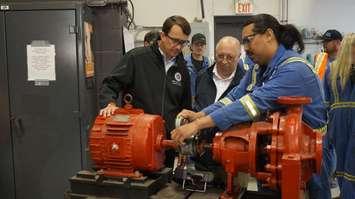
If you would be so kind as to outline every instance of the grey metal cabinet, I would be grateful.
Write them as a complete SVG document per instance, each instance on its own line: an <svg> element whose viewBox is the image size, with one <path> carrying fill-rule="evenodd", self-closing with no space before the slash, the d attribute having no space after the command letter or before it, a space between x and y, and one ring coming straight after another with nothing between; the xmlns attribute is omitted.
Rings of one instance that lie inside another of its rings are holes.
<svg viewBox="0 0 355 199"><path fill-rule="evenodd" d="M86 77L84 67L83 22L85 18L85 7L79 2L59 2L53 3L40 2L36 3L17 3L7 4L7 8L2 7L0 14L0 123L0 194L1 198L35 199L62 198L69 185L68 178L86 166L87 162L85 149L86 147L88 130L92 121L96 114L96 90L94 80ZM28 80L27 55L26 46L37 40L46 41L55 46L55 80L40 84Z"/></svg>

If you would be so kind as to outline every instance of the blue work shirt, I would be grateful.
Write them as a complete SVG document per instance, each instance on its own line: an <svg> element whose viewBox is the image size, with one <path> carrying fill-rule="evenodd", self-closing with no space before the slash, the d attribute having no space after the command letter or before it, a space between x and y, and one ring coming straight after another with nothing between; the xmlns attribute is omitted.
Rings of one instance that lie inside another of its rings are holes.
<svg viewBox="0 0 355 199"><path fill-rule="evenodd" d="M185 57L186 65L187 66L190 77L190 83L191 81L190 87L191 85L191 96L193 96L193 98L196 94L196 81L198 74L200 74L206 70L209 66L209 60L208 58L204 56L203 59L202 68L198 71L194 65L193 66L192 60L192 56L191 54Z"/></svg>
<svg viewBox="0 0 355 199"><path fill-rule="evenodd" d="M309 65L299 61L283 64L288 58L296 57L300 60L300 55L294 51L285 49L284 45L279 45L276 53L267 66L261 67L255 65L249 69L239 85L232 90L226 97L211 105L201 111L206 114L210 115L217 127L221 130L225 130L235 124L244 122L260 120L269 111L277 111L286 107L275 102L281 96L306 96L311 98L312 102L304 106L303 121L312 128L316 129L325 127L326 123L326 111L322 89L318 78Z"/></svg>

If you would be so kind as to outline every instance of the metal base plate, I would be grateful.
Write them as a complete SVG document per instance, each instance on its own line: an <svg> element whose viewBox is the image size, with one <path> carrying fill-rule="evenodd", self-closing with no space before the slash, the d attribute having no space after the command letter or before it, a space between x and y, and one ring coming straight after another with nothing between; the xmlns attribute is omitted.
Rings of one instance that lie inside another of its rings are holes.
<svg viewBox="0 0 355 199"><path fill-rule="evenodd" d="M74 176L69 179L70 183L70 190L65 194L67 199L77 199L100 198L104 197L107 198L140 199L146 199L153 194L162 188L168 182L172 172L172 168L165 168L161 170L161 171L149 174L144 178L137 180L132 180L128 178L110 178L98 175L96 172L86 171L80 171Z"/></svg>

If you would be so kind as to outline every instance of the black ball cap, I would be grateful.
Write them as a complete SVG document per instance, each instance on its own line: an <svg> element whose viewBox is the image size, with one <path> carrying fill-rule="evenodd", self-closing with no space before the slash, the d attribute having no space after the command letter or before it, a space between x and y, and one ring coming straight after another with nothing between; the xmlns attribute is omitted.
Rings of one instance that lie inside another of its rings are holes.
<svg viewBox="0 0 355 199"><path fill-rule="evenodd" d="M341 33L338 31L334 29L329 29L331 30L327 30L322 36L322 40L325 41L339 40L343 40L341 39L343 38Z"/></svg>
<svg viewBox="0 0 355 199"><path fill-rule="evenodd" d="M192 36L191 43L199 43L206 44L206 38L202 33L199 33L195 34Z"/></svg>

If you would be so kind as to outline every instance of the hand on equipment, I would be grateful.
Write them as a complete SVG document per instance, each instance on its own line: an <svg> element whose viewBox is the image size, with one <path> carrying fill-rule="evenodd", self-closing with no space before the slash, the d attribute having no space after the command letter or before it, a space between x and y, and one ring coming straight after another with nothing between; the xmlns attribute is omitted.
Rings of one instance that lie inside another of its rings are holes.
<svg viewBox="0 0 355 199"><path fill-rule="evenodd" d="M100 115L106 117L110 116L114 114L115 110L119 109L118 108L116 105L117 104L112 103L109 103L106 107L100 110Z"/></svg>
<svg viewBox="0 0 355 199"><path fill-rule="evenodd" d="M186 119L190 122L192 122L199 118L204 116L204 113L200 112L195 112L190 110L184 109L178 114L178 117L182 117Z"/></svg>
<svg viewBox="0 0 355 199"><path fill-rule="evenodd" d="M187 124L175 129L171 132L171 138L179 144L182 144L185 139L189 138L197 133L199 129L196 123L192 122L192 123Z"/></svg>

